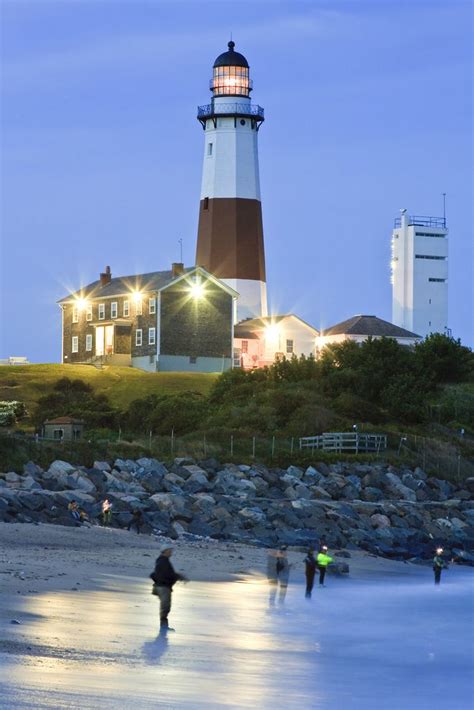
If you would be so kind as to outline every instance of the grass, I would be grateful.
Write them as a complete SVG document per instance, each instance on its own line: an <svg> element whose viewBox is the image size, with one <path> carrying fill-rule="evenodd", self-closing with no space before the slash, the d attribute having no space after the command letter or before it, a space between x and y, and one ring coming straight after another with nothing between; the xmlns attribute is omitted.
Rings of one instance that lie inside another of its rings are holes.
<svg viewBox="0 0 474 710"><path fill-rule="evenodd" d="M92 386L97 393L106 394L113 406L124 410L131 401L153 394L178 394L182 392L191 391L207 394L218 375L216 374L178 372L148 373L138 369L126 367L106 366L102 369L87 365L36 364L20 366L0 366L0 400L18 400L25 403L30 413L34 411L39 398L50 393L58 380L63 377L82 380Z"/></svg>

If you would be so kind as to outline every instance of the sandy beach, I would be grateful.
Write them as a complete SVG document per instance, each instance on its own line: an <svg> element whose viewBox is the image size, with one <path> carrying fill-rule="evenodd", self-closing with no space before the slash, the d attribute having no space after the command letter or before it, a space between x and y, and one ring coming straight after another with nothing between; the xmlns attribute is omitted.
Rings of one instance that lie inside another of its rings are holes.
<svg viewBox="0 0 474 710"><path fill-rule="evenodd" d="M312 601L304 600L302 552L290 551L291 579L285 605L274 610L268 608L268 587L264 576L266 552L262 549L212 541L176 541L174 564L190 578L190 583L177 585L170 619L177 632L158 637L158 606L148 578L161 541L116 529L4 524L0 526L1 555L0 566L1 600L0 679L1 707L16 710L44 708L86 710L98 707L143 710L155 708L284 708L330 710L396 710L400 708L465 710L472 695L471 666L472 642L466 632L466 620L472 617L473 574L470 568L451 567L440 588L434 589L431 568L378 558L351 550L349 575L329 577L326 589L315 589ZM443 681L443 667L450 667L449 688Z"/></svg>

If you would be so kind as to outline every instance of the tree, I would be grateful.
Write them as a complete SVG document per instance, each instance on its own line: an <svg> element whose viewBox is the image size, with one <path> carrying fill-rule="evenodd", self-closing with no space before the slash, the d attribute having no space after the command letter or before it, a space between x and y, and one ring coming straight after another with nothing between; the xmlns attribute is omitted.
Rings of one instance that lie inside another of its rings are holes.
<svg viewBox="0 0 474 710"><path fill-rule="evenodd" d="M423 341L415 346L415 362L419 371L430 375L437 384L452 382L464 382L474 375L474 355L471 349L462 345L461 341L440 333L433 333Z"/></svg>

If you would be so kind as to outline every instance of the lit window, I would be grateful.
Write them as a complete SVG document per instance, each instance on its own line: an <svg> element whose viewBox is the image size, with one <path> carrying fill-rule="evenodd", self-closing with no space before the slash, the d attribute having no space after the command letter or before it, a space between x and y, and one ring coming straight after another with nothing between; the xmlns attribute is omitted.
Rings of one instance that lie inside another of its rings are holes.
<svg viewBox="0 0 474 710"><path fill-rule="evenodd" d="M135 345L138 346L142 346L142 329L137 329L135 335Z"/></svg>
<svg viewBox="0 0 474 710"><path fill-rule="evenodd" d="M286 342L286 353L289 354L293 354L294 350L294 343L293 339L287 339Z"/></svg>
<svg viewBox="0 0 474 710"><path fill-rule="evenodd" d="M105 318L105 305L104 303L100 303L98 306L98 316L99 320L104 320Z"/></svg>
<svg viewBox="0 0 474 710"><path fill-rule="evenodd" d="M78 323L79 319L78 308L74 306L73 305L72 314L72 322L74 323Z"/></svg>
<svg viewBox="0 0 474 710"><path fill-rule="evenodd" d="M156 330L153 326L153 328L149 328L148 333L148 344L150 345L154 345L156 340Z"/></svg>
<svg viewBox="0 0 474 710"><path fill-rule="evenodd" d="M111 318L117 318L118 314L118 303L116 302L112 302L111 305Z"/></svg>
<svg viewBox="0 0 474 710"><path fill-rule="evenodd" d="M241 347L241 352L244 354L248 353L248 340L242 340Z"/></svg>
<svg viewBox="0 0 474 710"><path fill-rule="evenodd" d="M123 303L123 315L124 317L128 317L129 315L129 301L127 300L126 299Z"/></svg>
<svg viewBox="0 0 474 710"><path fill-rule="evenodd" d="M149 299L149 314L155 314L156 312L156 297L155 299L154 297Z"/></svg>
<svg viewBox="0 0 474 710"><path fill-rule="evenodd" d="M72 353L78 353L79 347L79 340L78 336L73 336L72 339Z"/></svg>
<svg viewBox="0 0 474 710"><path fill-rule="evenodd" d="M86 309L86 320L88 321L92 321L93 316L92 305L88 305Z"/></svg>
<svg viewBox="0 0 474 710"><path fill-rule="evenodd" d="M86 337L86 351L92 351L92 334L87 334Z"/></svg>
<svg viewBox="0 0 474 710"><path fill-rule="evenodd" d="M212 156L213 152L213 146L212 142L210 143L208 143L207 152L207 154L208 156Z"/></svg>

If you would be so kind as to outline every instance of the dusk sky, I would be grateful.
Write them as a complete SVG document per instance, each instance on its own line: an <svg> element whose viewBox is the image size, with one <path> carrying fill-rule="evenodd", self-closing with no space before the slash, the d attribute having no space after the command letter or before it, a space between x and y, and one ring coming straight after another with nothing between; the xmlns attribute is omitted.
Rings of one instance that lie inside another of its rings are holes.
<svg viewBox="0 0 474 710"><path fill-rule="evenodd" d="M59 298L96 278L108 263L114 276L165 269L180 258L178 240L182 238L186 265L194 264L203 151L203 132L196 118L196 105L210 103L209 81L214 58L225 50L231 31L237 49L247 57L254 86L252 100L265 108L266 119L259 133L260 171L270 305L274 313L294 312L319 329L362 312L391 320L390 239L394 219L405 206L410 214L442 216L442 193L446 191L450 249L449 274L449 326L464 343L473 346L471 91L471 3L460 0L288 1L269 0L204 2L91 0L1 0L3 33L2 148L1 357L24 355L34 362L59 361L61 350Z"/></svg>

